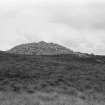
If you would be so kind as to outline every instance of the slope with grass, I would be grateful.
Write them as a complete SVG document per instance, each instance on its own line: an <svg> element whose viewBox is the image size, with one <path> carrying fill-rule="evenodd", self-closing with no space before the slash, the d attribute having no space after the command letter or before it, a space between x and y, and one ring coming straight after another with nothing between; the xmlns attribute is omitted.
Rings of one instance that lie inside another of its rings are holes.
<svg viewBox="0 0 105 105"><path fill-rule="evenodd" d="M50 55L25 55L13 54L1 51L0 54L0 105L105 105L105 56L91 55L87 57L79 56L75 54Z"/></svg>
<svg viewBox="0 0 105 105"><path fill-rule="evenodd" d="M73 54L63 55L51 55L53 56L45 55L38 55L40 56L24 55L10 54L3 52L1 52L0 55L0 86L1 90L4 89L8 90L7 89L7 88L15 90L15 89L19 90L24 89L22 90L27 90L31 91L31 87L32 89L32 91L37 90L46 90L51 87L58 87L66 90L70 88L68 87L72 87L75 88L80 91L93 90L99 92L105 92L105 66L104 61L105 57L97 56L92 56L88 58L82 58Z"/></svg>

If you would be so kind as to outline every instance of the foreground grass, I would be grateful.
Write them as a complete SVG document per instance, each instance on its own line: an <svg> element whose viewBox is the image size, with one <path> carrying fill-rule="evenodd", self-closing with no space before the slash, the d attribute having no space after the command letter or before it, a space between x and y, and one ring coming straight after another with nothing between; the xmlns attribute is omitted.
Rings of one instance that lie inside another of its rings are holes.
<svg viewBox="0 0 105 105"><path fill-rule="evenodd" d="M83 58L73 55L66 55L46 56L31 56L21 55L7 54L3 52L1 53L0 54L0 105L105 105L105 75L105 57L103 56L94 56L87 58Z"/></svg>
<svg viewBox="0 0 105 105"><path fill-rule="evenodd" d="M36 91L35 93L31 94L24 92L19 93L11 92L0 92L0 105L105 105L105 104L104 100L98 100L99 98L96 99L96 100L91 97L91 98L88 97L84 94L85 95L81 94L81 95L79 94L76 96L72 94L72 95L65 94L54 92L42 92ZM84 97L86 98L83 98Z"/></svg>

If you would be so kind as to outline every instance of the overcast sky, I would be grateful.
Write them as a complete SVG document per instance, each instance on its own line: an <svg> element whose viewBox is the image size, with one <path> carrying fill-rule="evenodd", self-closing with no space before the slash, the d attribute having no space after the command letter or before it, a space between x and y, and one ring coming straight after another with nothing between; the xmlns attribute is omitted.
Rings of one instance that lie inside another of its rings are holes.
<svg viewBox="0 0 105 105"><path fill-rule="evenodd" d="M11 48L16 45L23 43L33 42L37 42L43 40L49 42L55 42L68 47L76 51L92 53L92 52L96 54L104 54L105 56L105 0L1 0L0 3L0 50L6 50Z"/></svg>

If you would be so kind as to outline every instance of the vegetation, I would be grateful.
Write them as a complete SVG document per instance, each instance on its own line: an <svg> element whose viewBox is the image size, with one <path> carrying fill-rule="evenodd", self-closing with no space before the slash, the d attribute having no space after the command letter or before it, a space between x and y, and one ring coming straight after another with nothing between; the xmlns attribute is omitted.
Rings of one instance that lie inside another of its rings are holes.
<svg viewBox="0 0 105 105"><path fill-rule="evenodd" d="M87 57L81 56L83 57L74 54L58 55L25 55L11 54L4 52L0 52L0 105L105 105L105 56L91 55L87 55Z"/></svg>
<svg viewBox="0 0 105 105"><path fill-rule="evenodd" d="M35 90L48 90L48 88L57 87L61 88L64 90L65 90L69 91L69 87L71 87L75 88L80 91L92 90L94 91L101 92L105 92L105 72L104 55L103 57L99 56L94 56L96 55L86 58L77 56L73 54L67 55L54 55L50 56L46 55L41 56L41 55L37 56L27 55L22 55L10 54L2 52L0 54L0 89L8 90L8 88L15 91L19 91L22 89L27 91L32 92Z"/></svg>

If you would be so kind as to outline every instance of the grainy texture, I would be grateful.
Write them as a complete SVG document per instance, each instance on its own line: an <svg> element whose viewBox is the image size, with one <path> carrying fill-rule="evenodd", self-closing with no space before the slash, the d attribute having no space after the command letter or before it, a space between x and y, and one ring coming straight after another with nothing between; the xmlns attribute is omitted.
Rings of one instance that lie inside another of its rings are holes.
<svg viewBox="0 0 105 105"><path fill-rule="evenodd" d="M0 105L105 105L104 101L105 99L105 66L104 62L105 56L88 55L90 56L88 57L81 57L74 54L62 55L38 55L25 55L11 54L4 52L0 52L0 90L1 94L0 95L1 99L0 101ZM53 92L56 95L52 96ZM36 92L40 92L41 96L40 94Z"/></svg>
<svg viewBox="0 0 105 105"><path fill-rule="evenodd" d="M19 45L15 47L8 51L10 53L20 54L33 55L49 55L64 54L69 54L73 53L73 51L67 48L57 44L53 43L47 43L43 41L42 41L38 43L31 43Z"/></svg>
<svg viewBox="0 0 105 105"><path fill-rule="evenodd" d="M59 94L55 92L51 93L39 92L38 91L33 94L25 93L23 93L19 94L11 92L12 93L8 92L5 93L1 92L0 95L0 105L105 105L105 104L104 100L90 100L89 98L85 99L82 99L77 96L73 96L69 95Z"/></svg>

